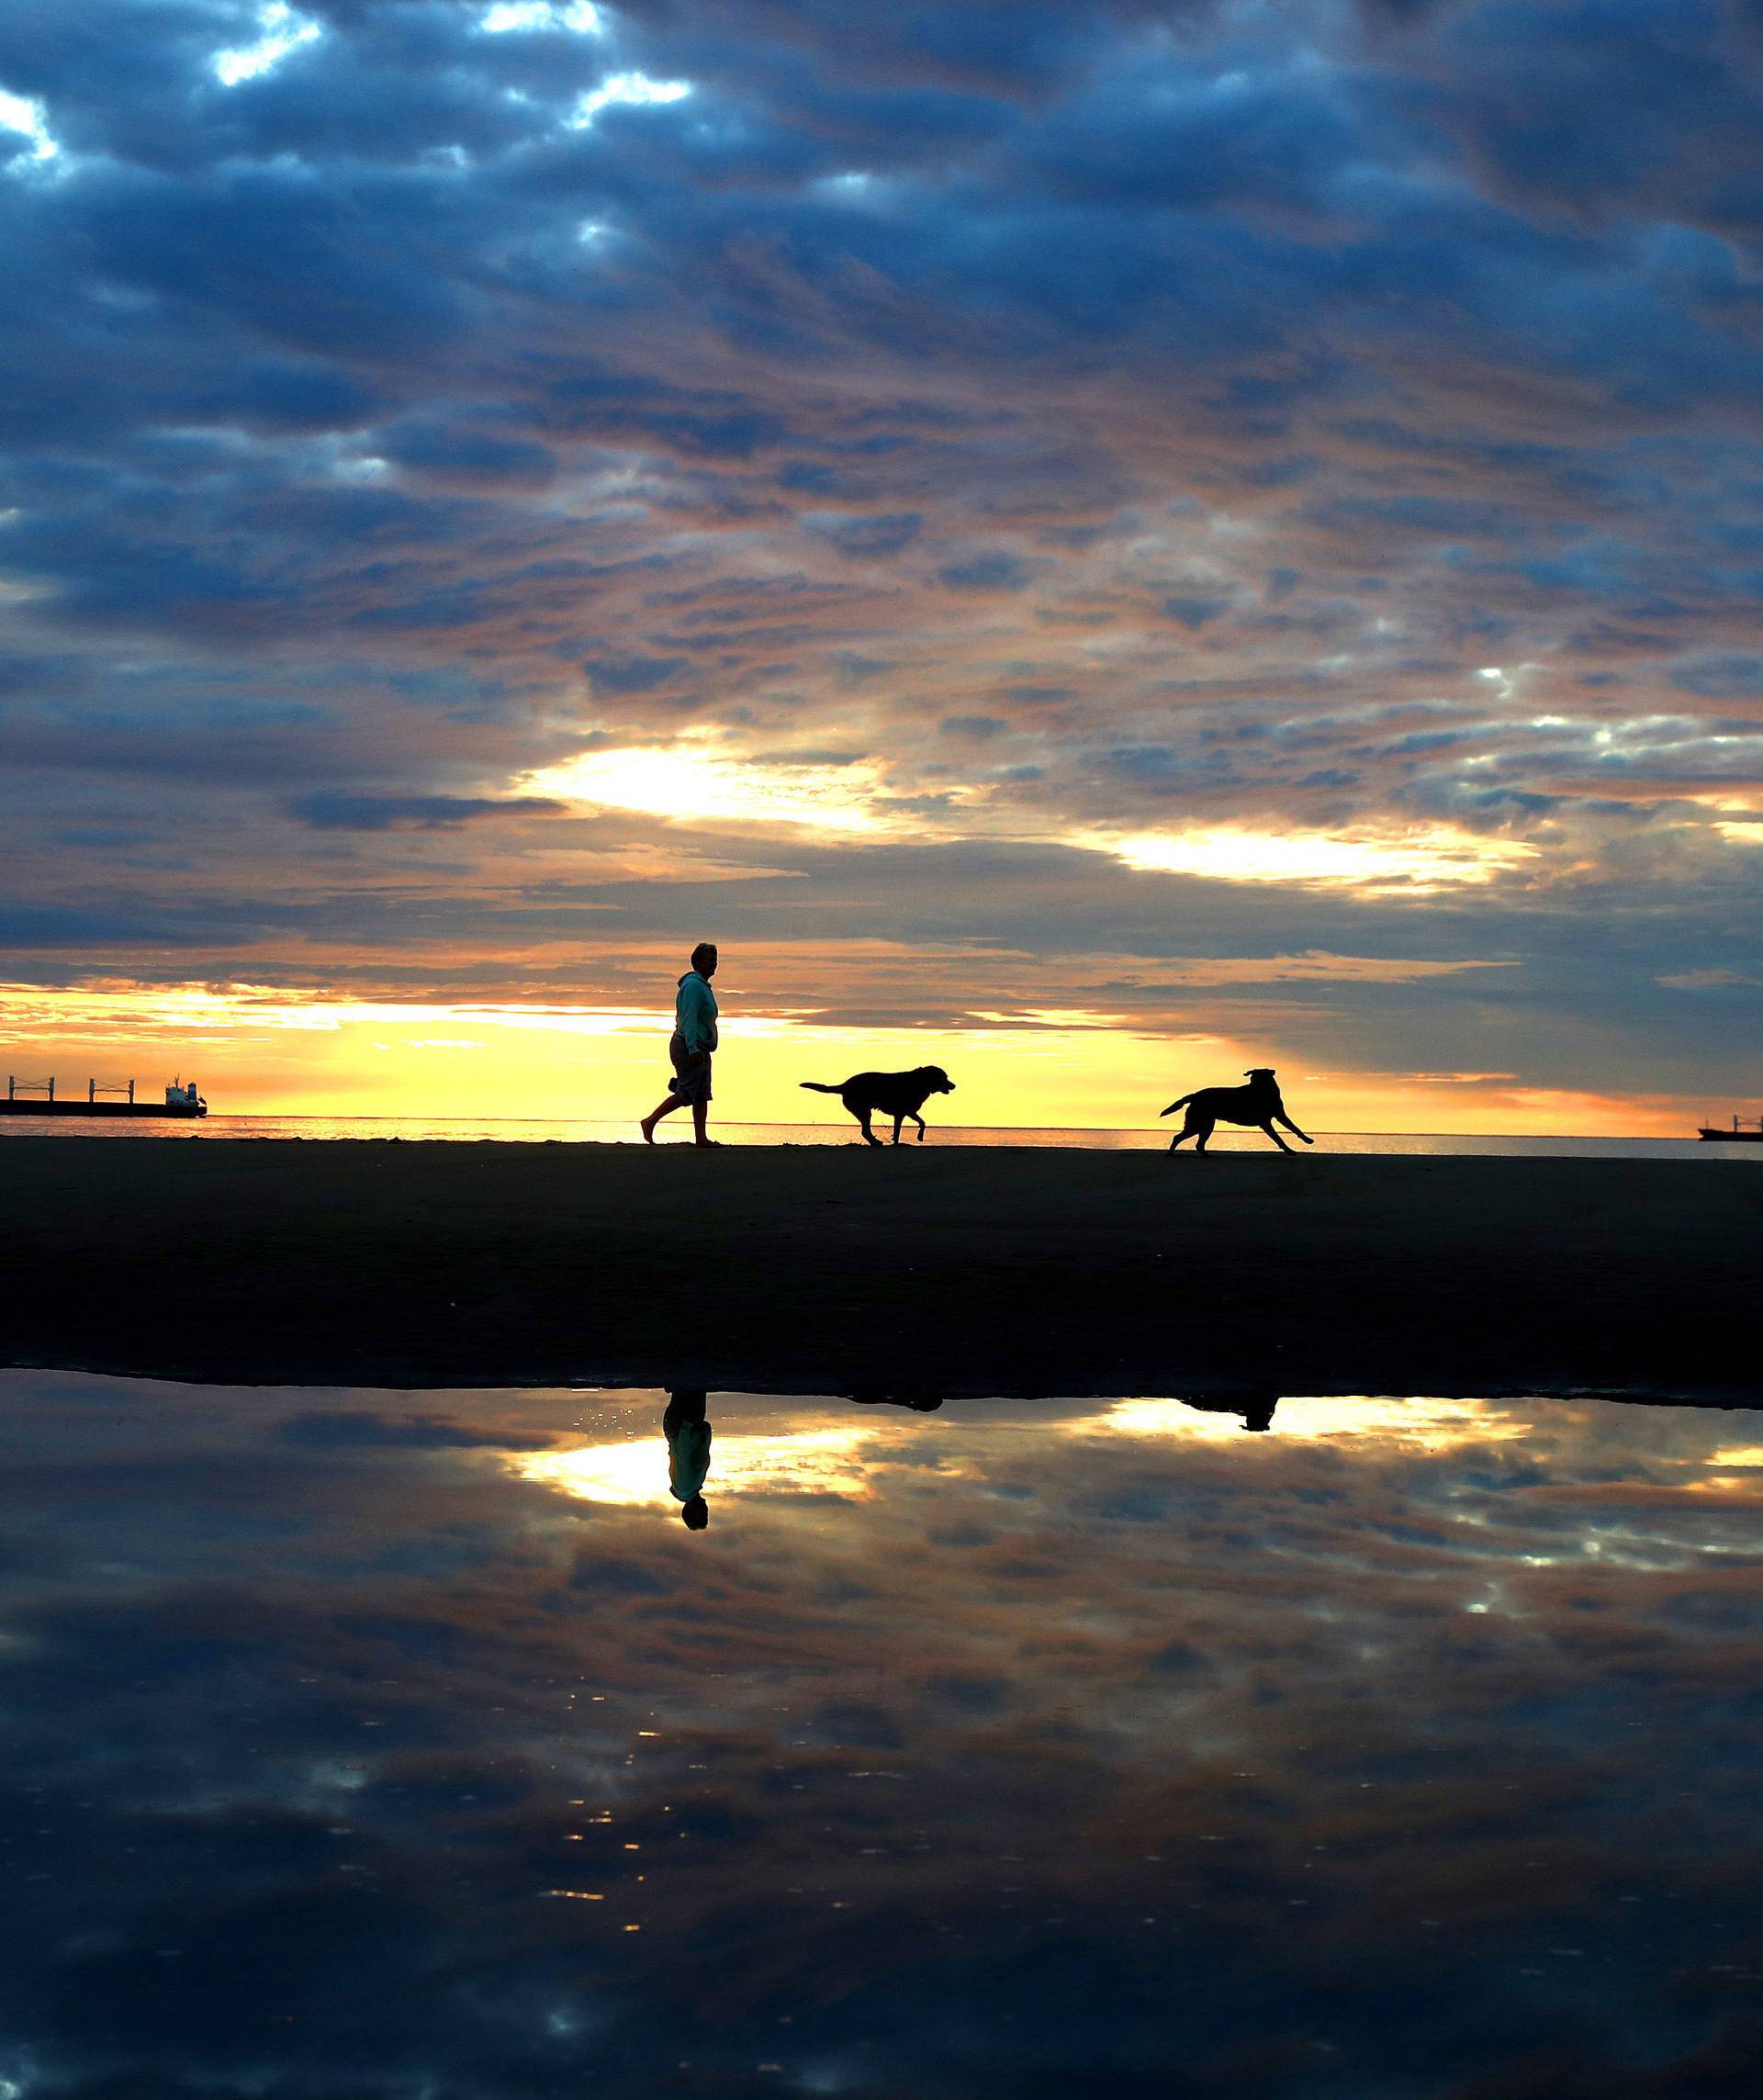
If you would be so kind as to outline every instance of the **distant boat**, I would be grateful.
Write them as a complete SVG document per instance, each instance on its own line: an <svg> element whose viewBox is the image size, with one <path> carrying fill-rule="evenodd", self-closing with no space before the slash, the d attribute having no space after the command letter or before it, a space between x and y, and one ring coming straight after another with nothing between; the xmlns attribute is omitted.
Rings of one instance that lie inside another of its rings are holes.
<svg viewBox="0 0 1763 2100"><path fill-rule="evenodd" d="M107 1084L89 1079L87 1096L56 1099L54 1079L34 1082L8 1076L5 1099L0 1101L0 1115L62 1117L66 1117L188 1119L207 1117L208 1106L195 1084L175 1080L165 1087L163 1105L150 1101L137 1101L134 1080ZM122 1098L99 1099L102 1094Z"/></svg>
<svg viewBox="0 0 1763 2100"><path fill-rule="evenodd" d="M1759 1118L1754 1127L1741 1127L1740 1118L1735 1114L1730 1129L1704 1125L1699 1129L1699 1136L1703 1141L1763 1143L1763 1118Z"/></svg>

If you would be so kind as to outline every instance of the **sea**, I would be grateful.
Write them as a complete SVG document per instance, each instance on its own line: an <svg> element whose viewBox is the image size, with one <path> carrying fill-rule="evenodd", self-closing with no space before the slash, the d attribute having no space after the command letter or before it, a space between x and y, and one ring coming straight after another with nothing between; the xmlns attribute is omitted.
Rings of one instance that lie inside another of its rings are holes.
<svg viewBox="0 0 1763 2100"><path fill-rule="evenodd" d="M54 1118L26 1116L0 1118L0 1136L118 1139L163 1138L387 1141L641 1143L632 1120L239 1115L212 1114L201 1121ZM1376 1155L1746 1160L1763 1161L1763 1144L1708 1144L1694 1138L1329 1131L1312 1131L1318 1152ZM928 1142L941 1146L1120 1151L1164 1149L1170 1141L1170 1125L1136 1129L934 1126ZM715 1135L732 1146L837 1146L860 1142L850 1121L842 1117L823 1123L715 1123ZM1267 1140L1258 1133L1218 1130L1212 1141L1213 1151L1267 1151ZM691 1142L689 1122L682 1117L657 1135L660 1144Z"/></svg>

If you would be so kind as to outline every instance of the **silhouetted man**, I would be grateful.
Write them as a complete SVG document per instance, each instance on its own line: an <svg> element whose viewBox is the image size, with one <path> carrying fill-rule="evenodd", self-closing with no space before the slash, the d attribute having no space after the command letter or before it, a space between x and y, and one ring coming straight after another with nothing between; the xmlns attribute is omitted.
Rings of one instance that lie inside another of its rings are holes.
<svg viewBox="0 0 1763 2100"><path fill-rule="evenodd" d="M678 980L675 1030L668 1048L674 1076L668 1095L640 1124L646 1142L653 1144L655 1125L688 1103L692 1108L696 1145L702 1148L715 1145L707 1136L707 1112L712 1095L712 1057L718 1045L717 1004L710 983L719 963L716 945L705 942L693 949L689 971Z"/></svg>

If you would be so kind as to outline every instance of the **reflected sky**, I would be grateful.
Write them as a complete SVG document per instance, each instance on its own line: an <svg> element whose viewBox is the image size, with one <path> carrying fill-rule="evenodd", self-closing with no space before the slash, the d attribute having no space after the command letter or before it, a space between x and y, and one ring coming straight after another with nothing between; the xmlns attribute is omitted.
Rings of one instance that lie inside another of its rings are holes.
<svg viewBox="0 0 1763 2100"><path fill-rule="evenodd" d="M1578 1403L1282 1397L1263 1434L1236 1409L1158 1398L886 1406L710 1393L709 1530L678 1522L657 1392L385 1393L209 1389L18 1371L1 1375L10 1462L0 1480L0 1846L10 1899L0 1925L0 2091L68 2100L698 2094L979 2094L1606 2095L1639 2100L1750 2091L1763 1966L1756 1855L1763 1692L1763 1421L1754 1413Z"/></svg>

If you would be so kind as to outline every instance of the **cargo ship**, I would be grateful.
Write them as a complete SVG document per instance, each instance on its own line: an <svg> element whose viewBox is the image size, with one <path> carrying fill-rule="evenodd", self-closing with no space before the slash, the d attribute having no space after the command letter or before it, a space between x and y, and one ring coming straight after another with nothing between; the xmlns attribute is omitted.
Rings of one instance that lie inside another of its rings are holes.
<svg viewBox="0 0 1763 2100"><path fill-rule="evenodd" d="M208 1106L194 1082L175 1080L165 1087L163 1104L152 1100L137 1100L134 1080L107 1085L89 1080L86 1097L56 1098L54 1079L33 1082L8 1076L5 1099L0 1101L0 1115L60 1117L72 1117L115 1118L203 1118Z"/></svg>
<svg viewBox="0 0 1763 2100"><path fill-rule="evenodd" d="M1754 1126L1743 1126L1739 1117L1735 1114L1731 1129L1702 1125L1699 1129L1699 1136L1703 1141L1763 1143L1763 1118L1759 1118Z"/></svg>

